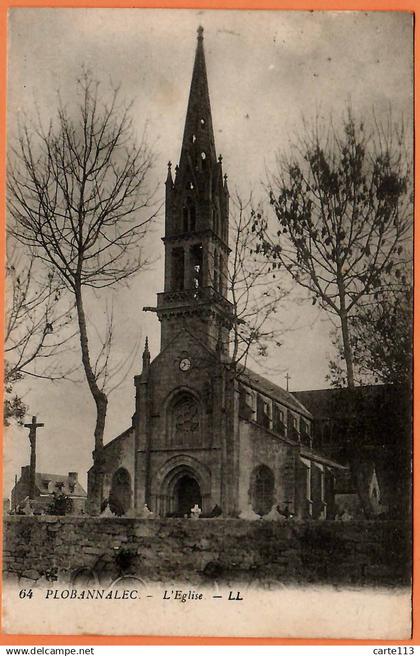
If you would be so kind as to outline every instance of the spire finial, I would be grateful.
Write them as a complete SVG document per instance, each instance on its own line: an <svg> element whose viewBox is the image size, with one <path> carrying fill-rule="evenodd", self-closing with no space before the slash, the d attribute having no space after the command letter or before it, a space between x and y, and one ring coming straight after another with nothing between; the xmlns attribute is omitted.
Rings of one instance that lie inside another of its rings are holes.
<svg viewBox="0 0 420 656"><path fill-rule="evenodd" d="M168 189L171 189L173 183L171 170L172 164L170 160L167 165L168 169L166 181L166 185Z"/></svg>
<svg viewBox="0 0 420 656"><path fill-rule="evenodd" d="M219 154L218 159L219 164L222 164L223 158L221 154Z"/></svg>
<svg viewBox="0 0 420 656"><path fill-rule="evenodd" d="M198 40L202 40L203 38L203 36L204 28L200 25L197 30L197 35Z"/></svg>
<svg viewBox="0 0 420 656"><path fill-rule="evenodd" d="M223 177L224 179L224 186L223 184L224 191L227 196L229 196L228 183L228 175L225 173Z"/></svg>
<svg viewBox="0 0 420 656"><path fill-rule="evenodd" d="M145 345L142 357L143 367L143 372L147 372L149 368L150 364L150 354L148 342L148 338L146 335L145 341Z"/></svg>

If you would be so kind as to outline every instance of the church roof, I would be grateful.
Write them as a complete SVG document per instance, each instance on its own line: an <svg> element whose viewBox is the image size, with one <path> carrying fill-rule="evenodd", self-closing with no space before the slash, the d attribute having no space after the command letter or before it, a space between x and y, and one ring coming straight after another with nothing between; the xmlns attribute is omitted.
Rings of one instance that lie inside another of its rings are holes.
<svg viewBox="0 0 420 656"><path fill-rule="evenodd" d="M329 457L312 448L309 448L302 445L300 448L300 455L312 461L318 462L327 466L333 467L340 470L348 470L348 466L338 462L336 460Z"/></svg>
<svg viewBox="0 0 420 656"><path fill-rule="evenodd" d="M309 418L313 418L311 412L290 392L285 390L268 379L259 374L258 374L247 368L240 374L239 378L243 383L280 403L285 406Z"/></svg>
<svg viewBox="0 0 420 656"><path fill-rule="evenodd" d="M125 430L121 433L106 443L103 448L105 453L114 447L118 441L123 440L129 437L131 433L132 434L134 430L133 425L131 425ZM88 471L90 471L89 472L94 470L94 465L92 465Z"/></svg>
<svg viewBox="0 0 420 656"><path fill-rule="evenodd" d="M393 408L394 414L402 404L402 400L411 398L409 393L400 385L378 384L374 385L357 386L353 389L343 388L330 388L315 390L297 391L292 393L296 398L311 410L314 416L318 418L340 418L356 414L371 415L369 414L379 415L385 412L389 412L389 407Z"/></svg>

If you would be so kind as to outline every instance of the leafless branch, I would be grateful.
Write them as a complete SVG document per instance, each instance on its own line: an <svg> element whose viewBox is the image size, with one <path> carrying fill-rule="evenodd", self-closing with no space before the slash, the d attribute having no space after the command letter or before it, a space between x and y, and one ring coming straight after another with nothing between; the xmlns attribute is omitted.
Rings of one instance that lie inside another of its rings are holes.
<svg viewBox="0 0 420 656"><path fill-rule="evenodd" d="M8 170L8 204L12 222L11 231L14 237L50 267L62 285L71 293L75 303L83 369L97 412L95 430L96 506L100 508L102 447L108 400L106 390L116 373L110 362L113 339L112 320L108 321L103 342L95 361L92 357L83 297L87 288L103 290L128 281L150 263L142 247L150 225L161 207L154 201L155 189L149 183L153 157L144 133L140 144L136 143L130 112L130 106L121 102L118 88L114 88L106 100L99 83L85 70L77 81L76 108L66 107L59 98L56 117L45 128L39 121L21 126L17 143L12 146Z"/></svg>
<svg viewBox="0 0 420 656"><path fill-rule="evenodd" d="M386 124L379 124L374 116L370 126L356 119L349 108L339 130L332 121L324 123L316 117L313 125L305 121L301 135L288 153L278 155L276 172L269 177L268 192L277 222L275 230L260 211L256 213L254 224L259 236L258 252L277 268L285 269L293 280L310 293L312 300L337 318L342 335L347 371L347 381L351 388L354 384L350 330L350 323L361 304L371 301L387 288L391 278L404 284L407 273L406 247L412 231L412 207L410 162L405 145L404 126L395 124L390 116Z"/></svg>

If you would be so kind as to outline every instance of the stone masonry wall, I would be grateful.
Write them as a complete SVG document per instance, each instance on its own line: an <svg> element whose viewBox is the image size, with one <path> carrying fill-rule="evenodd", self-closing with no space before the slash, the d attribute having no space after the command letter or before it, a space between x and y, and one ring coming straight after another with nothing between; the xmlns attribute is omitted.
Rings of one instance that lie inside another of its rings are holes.
<svg viewBox="0 0 420 656"><path fill-rule="evenodd" d="M121 518L7 516L5 520L3 565L6 578L27 587L55 580L67 585L104 584L124 575L140 577L143 581L188 583L195 586L215 580L227 584L237 582L273 585L280 582L396 585L409 584L411 552L407 528L400 522L290 522L284 523L261 521L250 522L236 519L190 520L176 519L148 520Z"/></svg>
<svg viewBox="0 0 420 656"><path fill-rule="evenodd" d="M296 512L295 503L295 482L294 478L295 450L291 445L272 434L254 422L240 420L240 449L239 466L240 470L239 485L239 509L245 510L251 502L250 489L253 470L260 465L265 465L271 469L274 475L274 482L273 501L283 506L287 503L291 512Z"/></svg>

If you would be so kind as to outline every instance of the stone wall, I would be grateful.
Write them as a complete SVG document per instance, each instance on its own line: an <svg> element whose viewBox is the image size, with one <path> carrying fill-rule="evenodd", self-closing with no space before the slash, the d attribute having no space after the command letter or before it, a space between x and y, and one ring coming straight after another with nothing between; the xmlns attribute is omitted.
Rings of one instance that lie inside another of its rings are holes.
<svg viewBox="0 0 420 656"><path fill-rule="evenodd" d="M287 503L290 511L296 512L295 503L295 461L298 445L292 445L285 440L252 421L247 421L240 419L239 483L239 497L238 504L240 509L246 509L252 501L250 491L253 472L257 466L264 465L272 470L275 482L273 494L273 502L279 503L282 507Z"/></svg>
<svg viewBox="0 0 420 656"><path fill-rule="evenodd" d="M111 490L113 474L120 468L124 468L128 471L131 481L132 487L135 473L134 470L134 428L131 427L111 442L106 445L104 451L105 462L104 489L103 493L104 498L108 498Z"/></svg>
<svg viewBox="0 0 420 656"><path fill-rule="evenodd" d="M292 522L284 523L261 521L249 522L235 519L191 520L176 519L150 520L120 518L8 516L5 520L3 564L6 578L27 586L52 580L79 586L86 583L108 583L122 575L139 576L142 580L168 583L177 581L197 586L214 580L229 584L236 582L270 585L283 582L394 585L409 584L411 551L407 527L397 521L369 522Z"/></svg>

